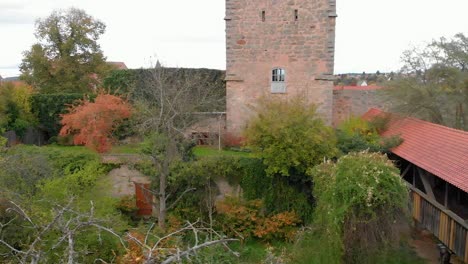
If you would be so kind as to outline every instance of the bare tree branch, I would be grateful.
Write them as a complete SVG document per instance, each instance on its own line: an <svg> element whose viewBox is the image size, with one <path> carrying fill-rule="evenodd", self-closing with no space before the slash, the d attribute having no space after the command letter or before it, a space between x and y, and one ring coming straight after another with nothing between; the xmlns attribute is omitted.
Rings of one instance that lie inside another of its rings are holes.
<svg viewBox="0 0 468 264"><path fill-rule="evenodd" d="M160 264L168 264L180 259L180 258L184 258L190 255L191 253L206 247L209 247L218 244L222 243L238 241L238 239L219 239L221 240L209 241L194 247L190 248L187 250L177 254L168 258ZM150 263L154 263L152 262L147 262Z"/></svg>

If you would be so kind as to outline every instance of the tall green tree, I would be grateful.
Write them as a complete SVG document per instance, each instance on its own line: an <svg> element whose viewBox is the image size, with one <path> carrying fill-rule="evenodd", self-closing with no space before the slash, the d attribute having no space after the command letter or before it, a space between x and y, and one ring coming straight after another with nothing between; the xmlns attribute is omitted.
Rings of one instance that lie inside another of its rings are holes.
<svg viewBox="0 0 468 264"><path fill-rule="evenodd" d="M405 52L402 57L405 66L401 69L402 73L394 80L387 84L388 88L382 90L385 97L391 102L393 107L392 111L410 115L432 122L459 129L468 130L468 38L461 33L456 35L450 40L443 38L434 41L422 49L414 49Z"/></svg>
<svg viewBox="0 0 468 264"><path fill-rule="evenodd" d="M106 64L104 55L97 41L104 32L106 27L104 23L87 14L82 10L74 8L66 10L54 11L49 17L37 20L35 33L38 43L34 44L29 51L24 52L24 57L20 69L22 73L21 78L34 87L39 89L44 93L67 92L88 92L97 86L99 82L99 77L103 77L110 67Z"/></svg>

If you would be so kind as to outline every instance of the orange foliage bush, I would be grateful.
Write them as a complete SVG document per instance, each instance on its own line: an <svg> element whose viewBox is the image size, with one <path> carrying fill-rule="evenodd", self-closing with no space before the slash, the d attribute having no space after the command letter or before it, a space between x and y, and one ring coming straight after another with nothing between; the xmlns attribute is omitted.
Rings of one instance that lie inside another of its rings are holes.
<svg viewBox="0 0 468 264"><path fill-rule="evenodd" d="M223 145L226 147L238 147L243 145L245 140L243 137L236 136L230 133L225 133L222 138L223 138Z"/></svg>
<svg viewBox="0 0 468 264"><path fill-rule="evenodd" d="M112 144L112 133L119 123L131 116L131 106L127 101L117 96L106 94L99 94L93 103L85 98L80 105L69 107L69 113L61 115L62 119L60 124L64 125L60 131L60 136L73 135L73 143L76 145L84 145L101 153L109 150Z"/></svg>
<svg viewBox="0 0 468 264"><path fill-rule="evenodd" d="M227 199L217 204L217 209L222 218L223 228L224 232L231 236L241 237L243 240L252 237L260 238L265 240L278 239L293 240L297 230L297 227L300 222L298 215L294 212L284 212L270 216L266 216L263 211L263 203L261 200L241 201L237 199L227 198Z"/></svg>
<svg viewBox="0 0 468 264"><path fill-rule="evenodd" d="M140 264L144 263L146 259L145 259L143 251L139 244L135 241L133 239L127 238L128 248L125 254L118 259L118 263L139 264ZM141 243L143 243L146 237L142 234L137 232L131 232L130 235Z"/></svg>

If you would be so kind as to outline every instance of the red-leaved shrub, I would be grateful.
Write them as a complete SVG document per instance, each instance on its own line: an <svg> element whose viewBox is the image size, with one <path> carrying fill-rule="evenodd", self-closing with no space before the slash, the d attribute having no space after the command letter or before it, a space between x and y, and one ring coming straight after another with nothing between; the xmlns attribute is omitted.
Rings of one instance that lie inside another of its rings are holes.
<svg viewBox="0 0 468 264"><path fill-rule="evenodd" d="M112 132L123 120L131 116L131 106L127 101L117 96L106 94L99 94L96 98L94 102L84 99L81 104L69 107L69 113L61 115L62 119L60 124L64 125L60 131L60 136L72 135L74 145L83 145L101 153L109 150L112 144Z"/></svg>

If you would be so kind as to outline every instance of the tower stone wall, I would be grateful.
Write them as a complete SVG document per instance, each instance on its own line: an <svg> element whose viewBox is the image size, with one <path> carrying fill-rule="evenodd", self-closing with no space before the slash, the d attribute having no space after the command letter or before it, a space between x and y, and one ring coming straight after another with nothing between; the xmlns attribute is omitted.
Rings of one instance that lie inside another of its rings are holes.
<svg viewBox="0 0 468 264"><path fill-rule="evenodd" d="M239 136L249 119L255 114L259 99L263 97L272 97L280 100L300 96L310 103L317 104L319 113L331 124L332 114L333 79L335 35L336 0L226 0L226 47L227 57L226 71L227 105L227 132L234 136ZM275 67L285 70L285 90L280 92L272 92L272 71Z"/></svg>

